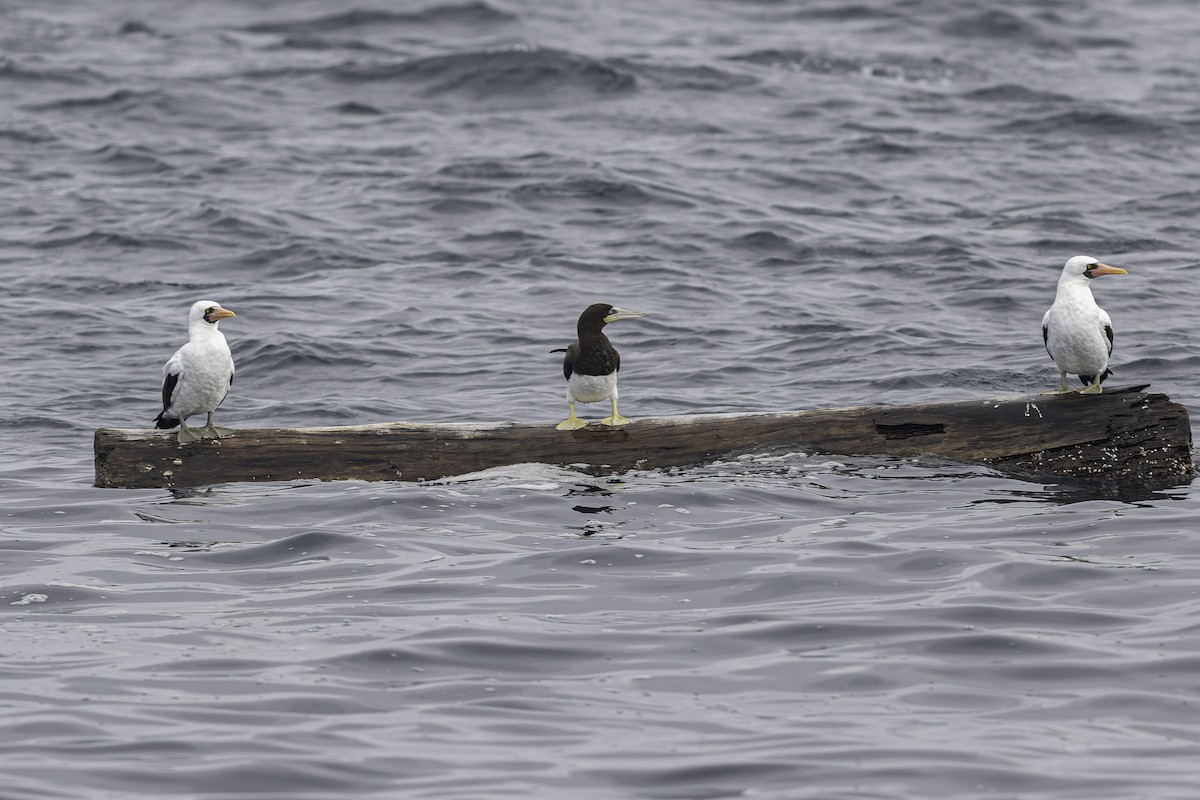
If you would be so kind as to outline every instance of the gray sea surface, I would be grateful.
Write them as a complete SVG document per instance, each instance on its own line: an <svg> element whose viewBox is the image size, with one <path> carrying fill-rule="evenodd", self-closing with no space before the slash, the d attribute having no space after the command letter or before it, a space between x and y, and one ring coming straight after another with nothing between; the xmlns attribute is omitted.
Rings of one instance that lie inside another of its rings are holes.
<svg viewBox="0 0 1200 800"><path fill-rule="evenodd" d="M555 423L566 415L559 358L583 306L606 301L652 314L609 329L623 356L621 412L631 417L965 399L1040 392L1058 381L1038 331L1064 260L1082 252L1130 269L1093 286L1117 327L1113 382L1147 384L1194 409L1200 399L1200 11L1192 0L859 0L613 0L110 0L0 1L0 799L98 798L778 799L845 800L1195 800L1200 790L1200 496L1192 485L1122 495L1016 480L977 465L769 450L690 469L599 475L535 463L425 483L226 484L186 491L93 489L92 434L97 427L147 427L159 409L160 364L184 341L189 303L213 298L238 313L223 323L239 372L216 421L232 428L406 421Z"/></svg>

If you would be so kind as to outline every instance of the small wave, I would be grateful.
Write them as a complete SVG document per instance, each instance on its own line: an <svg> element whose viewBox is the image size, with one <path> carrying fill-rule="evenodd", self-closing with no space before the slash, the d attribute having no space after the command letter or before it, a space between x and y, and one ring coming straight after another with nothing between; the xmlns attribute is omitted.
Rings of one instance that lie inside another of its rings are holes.
<svg viewBox="0 0 1200 800"><path fill-rule="evenodd" d="M560 674L574 662L599 657L597 649L515 641L515 635L502 638L459 636L417 642L412 646L397 646L368 648L326 659L322 663L337 670L339 674L359 671L377 675L408 673L415 667L432 668L457 668L474 671L483 663L491 673ZM419 594L435 592L438 587L426 584L419 587ZM409 594L409 586L396 586L396 593ZM478 588L462 585L454 588L466 592Z"/></svg>
<svg viewBox="0 0 1200 800"><path fill-rule="evenodd" d="M104 95L94 96L61 98L56 100L42 103L31 104L27 107L37 111L88 109L113 106L126 106L139 102L156 93L150 92L140 92L128 89L117 89Z"/></svg>
<svg viewBox="0 0 1200 800"><path fill-rule="evenodd" d="M1048 210L1042 213L1035 209L1025 209L1018 211L1000 211L995 213L987 223L988 229L1009 229L1050 230L1081 239L1088 239L1100 233L1101 229L1086 222L1078 212L1061 211L1056 214Z"/></svg>
<svg viewBox="0 0 1200 800"><path fill-rule="evenodd" d="M585 168L587 163L580 159L559 156L549 153L538 152L507 160L480 158L467 158L458 160L440 167L435 174L454 178L493 181L509 181L517 179L530 178L543 174L547 169L560 170Z"/></svg>
<svg viewBox="0 0 1200 800"><path fill-rule="evenodd" d="M531 491L556 491L564 485L576 485L589 479L584 473L558 466L532 462L489 468L465 474L427 481L427 485L460 485L470 483L476 483L489 488L524 489Z"/></svg>
<svg viewBox="0 0 1200 800"><path fill-rule="evenodd" d="M111 144L89 152L85 156L86 161L96 166L102 167L109 172L122 175L153 174L171 171L175 168L144 147Z"/></svg>
<svg viewBox="0 0 1200 800"><path fill-rule="evenodd" d="M290 230L285 220L277 214L261 210L243 208L236 204L220 205L212 201L206 200L194 204L190 208L171 211L162 217L163 223L173 228L194 228L198 224L204 231L245 237L246 241L261 241L265 236L286 234Z"/></svg>
<svg viewBox="0 0 1200 800"><path fill-rule="evenodd" d="M57 417L27 414L23 414L15 416L0 417L0 426L10 430L26 429L37 430L51 429L66 430L83 430L90 427L86 424L81 424L73 420L64 419Z"/></svg>
<svg viewBox="0 0 1200 800"><path fill-rule="evenodd" d="M1137 197L1123 203L1122 207L1131 213L1146 214L1151 214L1157 217L1182 217L1189 220L1194 220L1197 208L1200 208L1200 189L1187 191L1175 191L1151 197Z"/></svg>
<svg viewBox="0 0 1200 800"><path fill-rule="evenodd" d="M966 92L961 95L964 99L991 102L1050 103L1072 102L1072 98L1066 95L1029 88L1015 84L1006 83L981 88Z"/></svg>
<svg viewBox="0 0 1200 800"><path fill-rule="evenodd" d="M286 370L296 367L326 365L332 365L340 368L357 367L373 367L375 362L351 354L341 343L328 339L320 340L294 335L286 339L251 344L245 340L240 341L237 349L239 369L245 370L252 367L256 372L263 374L275 374L277 370Z"/></svg>
<svg viewBox="0 0 1200 800"><path fill-rule="evenodd" d="M462 198L446 198L433 202L427 206L429 210L437 214L448 215L457 215L482 213L496 209L496 204L485 201Z"/></svg>
<svg viewBox="0 0 1200 800"><path fill-rule="evenodd" d="M546 241L546 237L527 231L516 229L502 229L499 230L470 232L459 237L459 241L466 242L522 243L540 243Z"/></svg>
<svg viewBox="0 0 1200 800"><path fill-rule="evenodd" d="M740 89L760 83L758 77L718 69L708 65L679 65L655 63L642 63L619 59L612 64L644 77L665 89L720 92Z"/></svg>
<svg viewBox="0 0 1200 800"><path fill-rule="evenodd" d="M795 13L797 17L802 18L835 21L890 20L900 18L903 14L898 9L882 8L856 4L837 4L828 6L803 8Z"/></svg>
<svg viewBox="0 0 1200 800"><path fill-rule="evenodd" d="M813 53L797 49L779 49L771 48L728 57L732 60L763 66L783 67L821 74L844 74L858 72L862 69L862 62L848 58Z"/></svg>
<svg viewBox="0 0 1200 800"><path fill-rule="evenodd" d="M760 230L740 236L735 240L737 244L758 250L765 249L775 250L792 248L796 245L790 238L765 230Z"/></svg>
<svg viewBox="0 0 1200 800"><path fill-rule="evenodd" d="M0 140L26 144L42 144L57 141L58 137L50 131L48 127L35 123L25 123L10 122L0 124Z"/></svg>
<svg viewBox="0 0 1200 800"><path fill-rule="evenodd" d="M1136 46L1133 42L1127 39L1111 36L1082 35L1073 40L1076 46L1083 49L1102 48L1131 49Z"/></svg>
<svg viewBox="0 0 1200 800"><path fill-rule="evenodd" d="M783 259L788 264L794 264L796 260L812 253L812 248L800 245L790 238L768 230L757 230L734 238L727 243L732 249L762 254L768 253Z"/></svg>
<svg viewBox="0 0 1200 800"><path fill-rule="evenodd" d="M914 257L921 256L936 256L944 260L952 261L969 258L973 254L967 242L955 237L935 234L927 234L909 239L899 240L894 243L894 252L899 255L909 254Z"/></svg>
<svg viewBox="0 0 1200 800"><path fill-rule="evenodd" d="M378 47L362 40L348 39L332 39L313 34L289 34L266 48L269 49L281 49L323 51L327 50L346 51L376 51L391 52L384 48Z"/></svg>
<svg viewBox="0 0 1200 800"><path fill-rule="evenodd" d="M65 231L55 227L31 243L39 249L74 248L83 246L90 251L107 248L126 249L149 247L174 250L185 250L188 246L173 238L159 237L135 236L127 233L97 230L89 230L81 232Z"/></svg>
<svg viewBox="0 0 1200 800"><path fill-rule="evenodd" d="M142 666L138 670L156 673L183 673L200 676L207 675L221 676L223 678L236 675L251 675L256 676L266 671L279 666L281 662L264 660L237 658L214 658L189 659L185 661L175 661L171 660Z"/></svg>
<svg viewBox="0 0 1200 800"><path fill-rule="evenodd" d="M417 147L405 144L381 144L379 145L366 145L359 151L351 152L361 152L368 155L387 158L401 159L418 157L423 155L424 151Z"/></svg>
<svg viewBox="0 0 1200 800"><path fill-rule="evenodd" d="M368 27L455 24L453 25L482 26L503 24L515 19L515 15L482 2L436 5L413 12L355 8L341 12L303 19L256 23L241 29L253 33L282 33L293 34L322 33L350 28Z"/></svg>
<svg viewBox="0 0 1200 800"><path fill-rule="evenodd" d="M347 554L355 551L370 552L371 547L358 537L345 534L326 531L314 531L297 534L267 543L235 548L225 547L206 553L190 554L189 563L198 564L205 563L229 565L240 567L257 567L294 564L333 554L344 559Z"/></svg>
<svg viewBox="0 0 1200 800"><path fill-rule="evenodd" d="M993 9L981 13L961 16L950 20L941 25L941 30L945 33L956 36L979 38L991 38L1011 40L1019 40L1034 43L1043 42L1043 36L1035 25L1017 15L1005 10Z"/></svg>
<svg viewBox="0 0 1200 800"><path fill-rule="evenodd" d="M114 25L112 29L115 34L120 36L137 35L143 35L162 38L170 38L144 21L136 19L124 19Z"/></svg>
<svg viewBox="0 0 1200 800"><path fill-rule="evenodd" d="M229 94L220 90L192 85L182 90L170 91L164 89L142 90L118 88L102 95L71 96L25 105L27 110L45 112L68 112L83 116L90 114L120 116L142 123L156 126L160 124L231 131L241 131L259 124L257 116L262 109L236 102Z"/></svg>
<svg viewBox="0 0 1200 800"><path fill-rule="evenodd" d="M1102 109L1078 109L1036 117L1013 119L995 127L1000 132L1018 132L1030 135L1068 133L1101 136L1157 137L1169 132L1173 124L1137 114Z"/></svg>
<svg viewBox="0 0 1200 800"><path fill-rule="evenodd" d="M841 147L842 152L856 155L869 154L887 156L911 156L921 152L920 148L906 145L881 135L872 135L852 140Z"/></svg>
<svg viewBox="0 0 1200 800"><path fill-rule="evenodd" d="M349 101L339 104L333 108L336 112L341 114L367 116L380 115L385 112L369 104L359 102Z"/></svg>
<svg viewBox="0 0 1200 800"><path fill-rule="evenodd" d="M76 585L51 584L11 587L0 595L0 611L15 612L19 610L24 611L99 603L108 599L108 594L101 588L94 589Z"/></svg>
<svg viewBox="0 0 1200 800"><path fill-rule="evenodd" d="M44 66L34 67L22 64L6 56L0 56L0 80L38 82L51 82L77 84L99 83L107 79L103 75L87 67L56 68Z"/></svg>
<svg viewBox="0 0 1200 800"><path fill-rule="evenodd" d="M833 54L815 53L798 49L765 49L728 57L730 60L809 73L834 75L859 74L876 78L886 78L915 83L947 83L967 79L977 79L984 74L978 69L971 66L947 61L938 57L922 58L903 55L882 55L873 59L853 58Z"/></svg>
<svg viewBox="0 0 1200 800"><path fill-rule="evenodd" d="M601 60L558 49L521 47L510 49L460 52L406 60L398 63L348 64L333 68L326 73L333 79L353 84L389 81L409 84L426 98L463 97L491 106L514 107L541 107L560 104L564 100L598 99L630 92L636 87L636 80L632 75Z"/></svg>
<svg viewBox="0 0 1200 800"><path fill-rule="evenodd" d="M1106 231L1098 226L1091 226L1092 233L1087 236L1076 236L1048 237L1029 242L1041 252L1064 252L1081 249L1081 242L1086 242L1086 247L1097 252L1116 253L1139 253L1149 251L1170 251L1180 247L1177 242L1155 238L1123 238L1106 235Z"/></svg>
<svg viewBox="0 0 1200 800"><path fill-rule="evenodd" d="M770 187L783 187L793 189L797 192L809 192L825 195L831 192L859 193L884 191L884 187L858 171L812 168L801 173L776 169L768 167L752 167L743 171L747 177ZM835 217L845 217L849 215L836 208L813 208L805 210L805 214L825 215ZM793 210L797 207L780 207Z"/></svg>
<svg viewBox="0 0 1200 800"><path fill-rule="evenodd" d="M661 203L678 207L692 207L691 202L656 191L650 191L628 180L616 180L587 176L572 176L558 180L527 183L508 192L508 197L529 208L558 208L565 202L577 202L591 206L615 207L622 208Z"/></svg>

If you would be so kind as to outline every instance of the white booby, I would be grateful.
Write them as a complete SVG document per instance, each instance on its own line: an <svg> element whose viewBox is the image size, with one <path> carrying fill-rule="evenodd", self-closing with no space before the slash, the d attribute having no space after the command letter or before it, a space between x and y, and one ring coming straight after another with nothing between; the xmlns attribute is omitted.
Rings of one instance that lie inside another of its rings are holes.
<svg viewBox="0 0 1200 800"><path fill-rule="evenodd" d="M580 316L577 325L577 340L564 350L556 350L551 352L564 352L563 371L568 382L567 393L569 418L556 426L556 430L574 430L587 426L586 422L575 415L575 402L594 403L607 398L611 401L612 415L601 420L601 424L617 426L630 424L630 420L619 415L617 409L617 374L620 368L620 355L603 332L605 324L621 320L648 317L644 312L627 310L603 303L588 306Z"/></svg>
<svg viewBox="0 0 1200 800"><path fill-rule="evenodd" d="M1125 269L1104 264L1089 256L1079 255L1067 260L1059 279L1055 301L1044 316L1042 323L1043 338L1047 351L1060 370L1060 387L1045 394L1060 394L1070 392L1066 377L1068 373L1078 375L1085 386L1080 392L1084 394L1100 394L1102 381L1112 372L1107 367L1113 344L1114 334L1109 315L1095 303L1090 284L1091 280L1100 275L1128 274Z"/></svg>
<svg viewBox="0 0 1200 800"><path fill-rule="evenodd" d="M199 300L189 310L189 341L177 350L163 366L163 410L155 419L156 427L162 430L180 426L178 440L180 444L209 436L216 439L232 434L232 430L216 427L213 423L213 413L226 397L234 377L234 366L230 349L218 326L220 320L236 316L233 312L210 300ZM187 417L207 412L207 425L198 432L185 426Z"/></svg>

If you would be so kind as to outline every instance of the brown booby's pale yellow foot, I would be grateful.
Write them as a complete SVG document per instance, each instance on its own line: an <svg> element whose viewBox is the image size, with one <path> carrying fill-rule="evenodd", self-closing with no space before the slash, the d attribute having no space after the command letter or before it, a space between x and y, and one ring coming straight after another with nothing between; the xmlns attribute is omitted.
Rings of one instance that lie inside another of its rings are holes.
<svg viewBox="0 0 1200 800"><path fill-rule="evenodd" d="M569 401L569 418L556 425L556 430L564 431L565 430L576 430L585 427L588 423L578 418L575 413L574 401Z"/></svg>
<svg viewBox="0 0 1200 800"><path fill-rule="evenodd" d="M612 415L599 421L602 424L612 426L621 426L630 424L632 421L627 418L620 416L617 411L617 402L615 398L610 398L612 409Z"/></svg>

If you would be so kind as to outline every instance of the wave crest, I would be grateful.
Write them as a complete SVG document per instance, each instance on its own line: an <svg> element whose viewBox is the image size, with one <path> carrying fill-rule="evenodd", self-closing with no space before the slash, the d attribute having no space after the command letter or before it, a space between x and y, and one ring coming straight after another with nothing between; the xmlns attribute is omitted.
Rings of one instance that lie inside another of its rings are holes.
<svg viewBox="0 0 1200 800"><path fill-rule="evenodd" d="M246 26L243 30L253 33L316 34L351 28L397 25L440 25L449 24L479 26L507 23L516 17L512 14L481 1L436 5L415 11L388 11L380 9L353 8L345 11L295 20L261 22Z"/></svg>
<svg viewBox="0 0 1200 800"><path fill-rule="evenodd" d="M626 93L635 89L636 81L633 75L604 61L567 51L550 48L522 47L507 49L459 52L405 60L397 63L347 64L332 68L328 73L331 78L347 83L362 84L384 81L408 84L425 98L465 98L488 105L535 107L559 105L564 101L597 99Z"/></svg>

